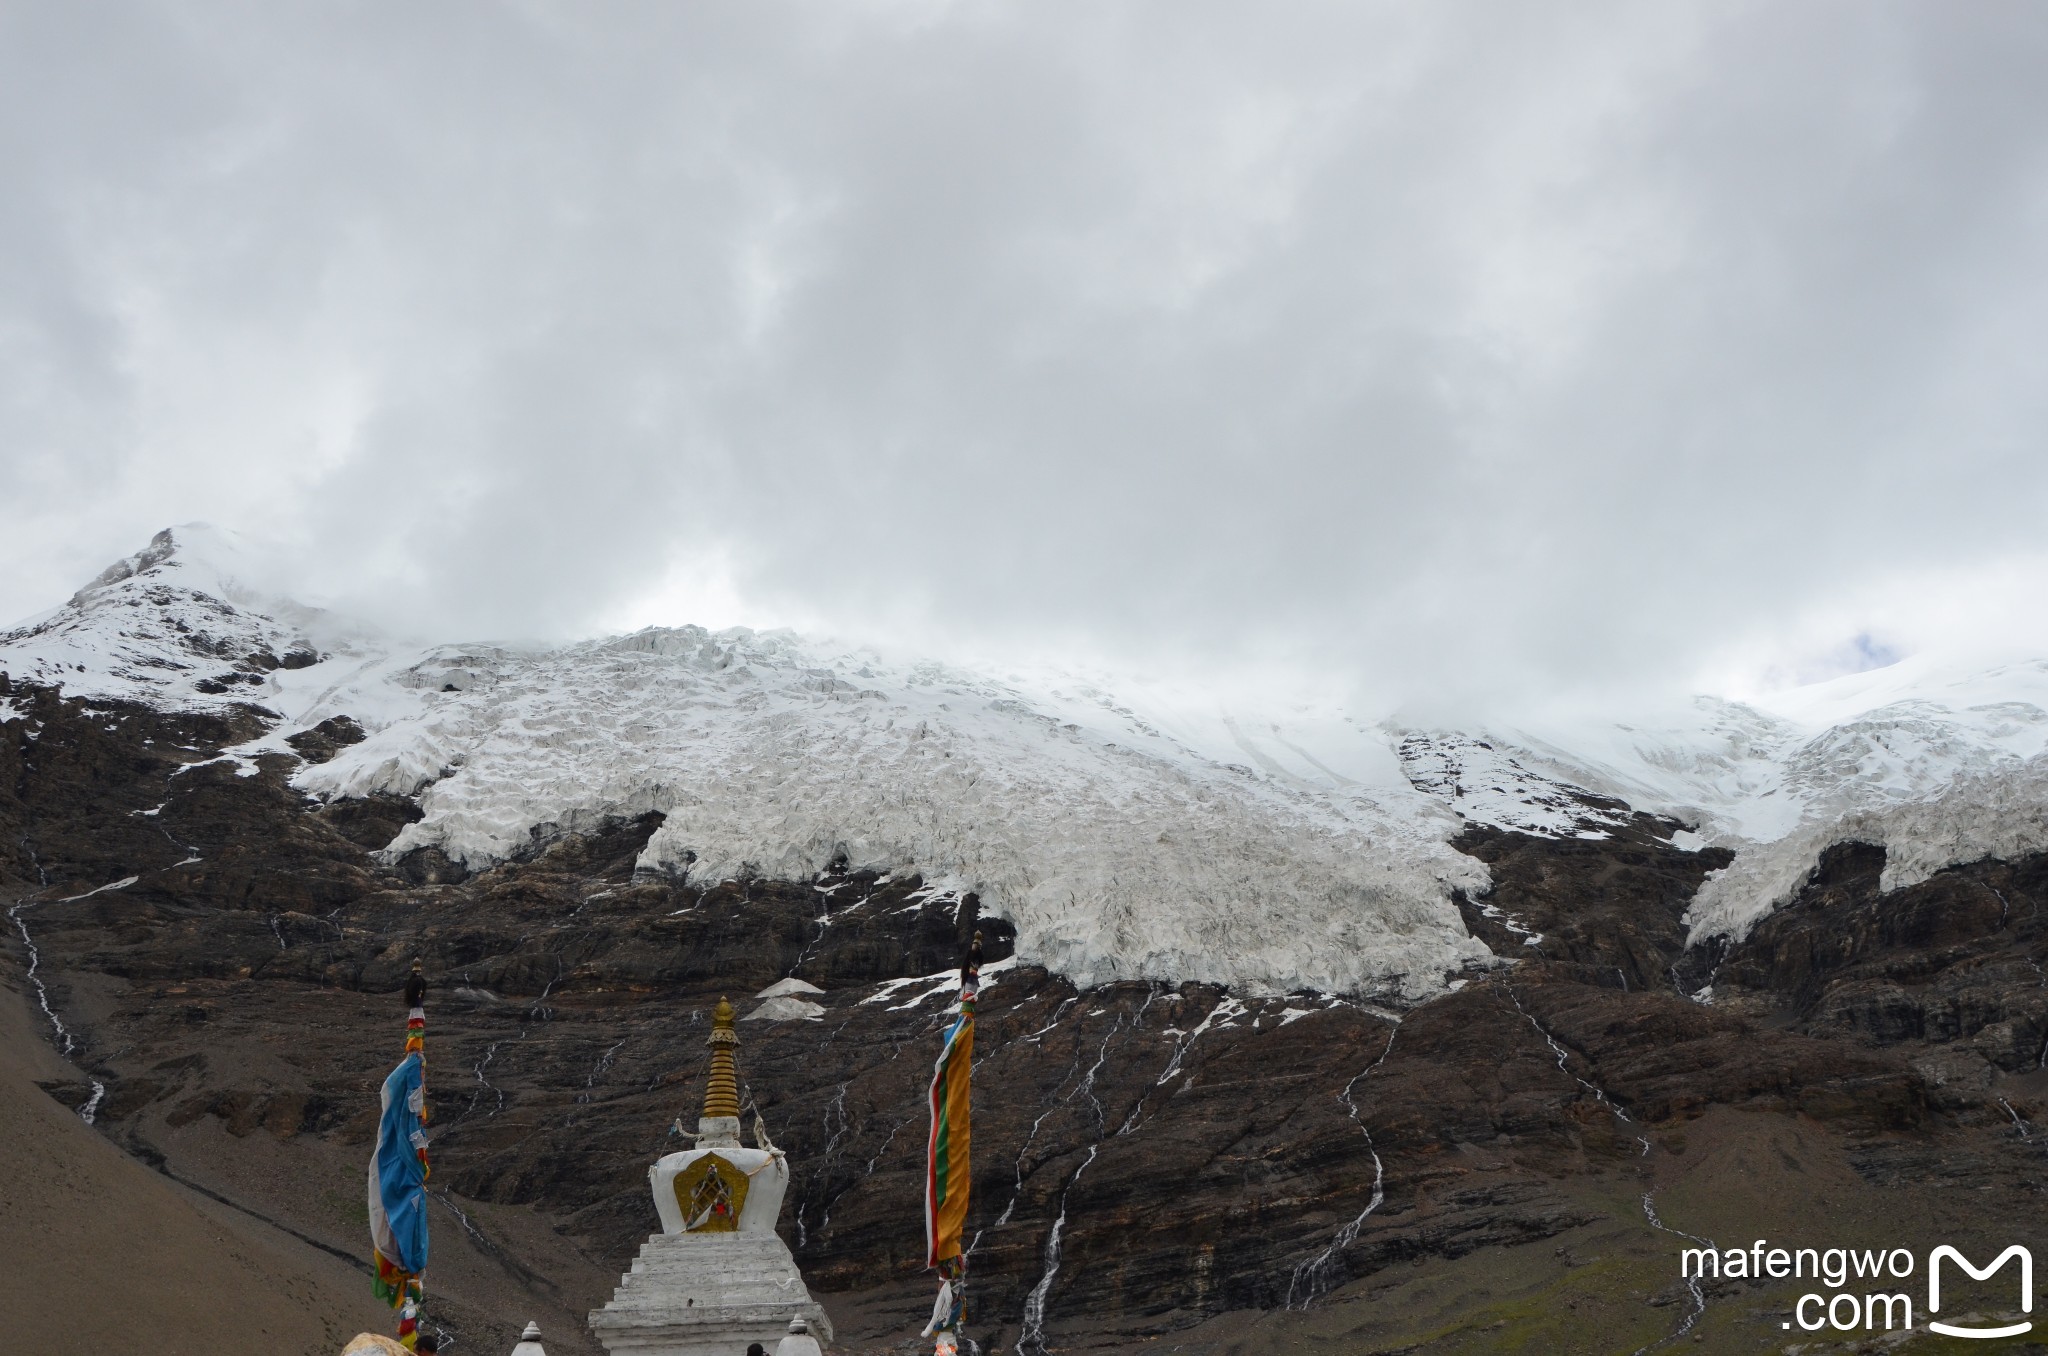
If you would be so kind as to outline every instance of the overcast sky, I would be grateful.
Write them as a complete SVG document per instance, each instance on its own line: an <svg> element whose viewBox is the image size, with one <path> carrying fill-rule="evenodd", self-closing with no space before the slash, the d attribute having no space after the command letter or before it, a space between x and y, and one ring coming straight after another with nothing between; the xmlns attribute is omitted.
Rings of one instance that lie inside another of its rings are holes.
<svg viewBox="0 0 2048 1356"><path fill-rule="evenodd" d="M583 634L656 622L790 624L953 654L1075 654L1119 666L1298 675L1384 700L1784 682L1963 638L2048 639L2048 8L2037 4L1095 4L263 4L0 4L0 622L47 607L165 524L200 518L291 543L309 593L454 638Z"/></svg>

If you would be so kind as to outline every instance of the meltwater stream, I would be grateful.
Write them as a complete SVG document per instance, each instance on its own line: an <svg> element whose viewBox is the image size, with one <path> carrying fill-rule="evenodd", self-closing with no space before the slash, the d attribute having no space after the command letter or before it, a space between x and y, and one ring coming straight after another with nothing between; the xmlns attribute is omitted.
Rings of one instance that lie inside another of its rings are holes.
<svg viewBox="0 0 2048 1356"><path fill-rule="evenodd" d="M1631 1355L1641 1356L1678 1339L1689 1333L1703 1314L1706 1306L1706 1299L1699 1276L1687 1276L1686 1281L1692 1303L1692 1307L1676 1331L1645 1345ZM1653 1204L1653 1192L1647 1191L1641 1195L1641 1207L1646 1220L1653 1228L1693 1242L1713 1251L1716 1245L1710 1240L1672 1228L1664 1223L1658 1215Z"/></svg>
<svg viewBox="0 0 2048 1356"><path fill-rule="evenodd" d="M1061 1195L1059 1210L1047 1239L1044 1252L1045 1271L1025 1301L1022 1330L1017 1349L1028 1356L1046 1356L1044 1333L1045 1306L1052 1285L1060 1269L1060 1244L1067 1216L1067 1201L1074 1187L1098 1155L1100 1147L1099 1143L1090 1146L1082 1163L1067 1183Z"/></svg>
<svg viewBox="0 0 2048 1356"><path fill-rule="evenodd" d="M50 1002L48 988L40 974L40 956L22 912L37 900L19 899L8 909L8 917L20 936L27 958L25 976L35 989L39 1006L52 1027L59 1054L68 1059L76 1048L76 1040ZM92 1090L87 1100L77 1110L85 1124L92 1125L106 1090L104 1081L89 1078ZM20 844L28 854L41 886L46 888L52 883L34 851L25 838Z"/></svg>
<svg viewBox="0 0 2048 1356"><path fill-rule="evenodd" d="M1501 986L1516 1009L1544 1039L1557 1058L1557 1067L1598 1100L1641 1144L1641 1156L1648 1157L1652 1143L1627 1113L1603 1089L1572 1072L1566 1063L1567 1052L1551 1033L1523 1005L1511 986L1502 981ZM1707 1301L1699 1279L1689 1276L1686 1281L1692 1306L1676 1330L1641 1347L1632 1356L1642 1356L1681 1338L1690 1332L1704 1313ZM1659 1216L1653 1203L1654 1191L1644 1191L1640 1198L1642 1212L1647 1223L1656 1230L1693 1241L1712 1250L1713 1242L1668 1226Z"/></svg>
<svg viewBox="0 0 2048 1356"><path fill-rule="evenodd" d="M1599 1087L1573 1072L1567 1065L1568 1053L1549 1030L1524 1007L1512 986L1502 982L1499 987L1506 992L1516 1010L1543 1038L1555 1056L1558 1069L1572 1078L1623 1123L1641 1146L1641 1156L1648 1156L1651 1148L1649 1139L1643 1134L1629 1115Z"/></svg>
<svg viewBox="0 0 2048 1356"><path fill-rule="evenodd" d="M1379 1057L1346 1084L1337 1097L1363 1136L1374 1167L1373 1187L1367 1205L1355 1218L1338 1230L1330 1245L1320 1254L1296 1267L1291 1277L1285 1309L1306 1309L1329 1288L1335 1262L1356 1240L1364 1222L1384 1204L1384 1167L1369 1128L1365 1125L1354 1097L1356 1087L1384 1063L1392 1049L1400 1027L1396 1025L1389 1030L1387 1042Z"/></svg>
<svg viewBox="0 0 2048 1356"><path fill-rule="evenodd" d="M1068 1104L1085 1095L1095 1111L1097 1138L1062 1189L1058 1211L1043 1252L1045 1270L1026 1298L1017 1349L1021 1356L1046 1356L1044 1326L1048 1297L1061 1266L1061 1247L1071 1193L1099 1154L1106 1125L1106 1109L1094 1089L1097 1076L1106 1063L1113 1038L1126 1027L1120 1012L1100 1043L1096 1059L1073 1092L1060 1101ZM1152 987L1128 1027L1135 1034L1161 989ZM1143 1097L1111 1138L1122 1137L1136 1128L1144 1102ZM1014 1194L999 1223L1007 1220L1016 1200ZM1042 1113L1033 1127L1033 1135L1046 1116ZM1022 1184L1020 1152L1018 1190Z"/></svg>
<svg viewBox="0 0 2048 1356"><path fill-rule="evenodd" d="M33 901L21 900L9 908L8 915L22 941L28 959L25 976L35 990L40 1008L52 1027L59 1053L68 1057L75 1048L75 1040L51 1005L46 984L39 974L40 956L21 912Z"/></svg>

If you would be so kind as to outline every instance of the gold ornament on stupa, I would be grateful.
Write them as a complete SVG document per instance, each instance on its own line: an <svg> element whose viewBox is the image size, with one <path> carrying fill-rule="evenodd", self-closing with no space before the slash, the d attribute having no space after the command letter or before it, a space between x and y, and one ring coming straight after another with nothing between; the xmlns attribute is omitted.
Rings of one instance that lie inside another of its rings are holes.
<svg viewBox="0 0 2048 1356"><path fill-rule="evenodd" d="M736 1052L739 1041L734 1027L735 1013L728 1000L722 998L713 1015L713 1029L707 1041L712 1052L705 1090L703 1118L739 1118L740 1112Z"/></svg>
<svg viewBox="0 0 2048 1356"><path fill-rule="evenodd" d="M716 1152L710 1152L673 1178L672 1187L682 1214L684 1233L737 1231L750 1183L748 1175Z"/></svg>
<svg viewBox="0 0 2048 1356"><path fill-rule="evenodd" d="M675 1175L670 1184L681 1212L684 1233L737 1231L749 1186L749 1175L714 1149ZM735 1135L740 1111L736 1053L739 1042L734 1026L736 1012L723 997L713 1014L713 1029L706 1043L712 1049L700 1129L703 1133L702 1143L709 1145L738 1144ZM731 1131L713 1124L720 1121L731 1121Z"/></svg>

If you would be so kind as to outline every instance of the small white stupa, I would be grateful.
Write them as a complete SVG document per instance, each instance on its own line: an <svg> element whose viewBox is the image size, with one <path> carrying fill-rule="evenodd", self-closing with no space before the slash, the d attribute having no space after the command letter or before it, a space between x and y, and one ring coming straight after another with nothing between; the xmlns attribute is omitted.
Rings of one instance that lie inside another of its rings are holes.
<svg viewBox="0 0 2048 1356"><path fill-rule="evenodd" d="M713 1017L710 1067L695 1149L663 1156L650 1168L650 1184L663 1231L649 1237L607 1306L590 1314L589 1327L612 1356L737 1356L753 1341L772 1351L791 1330L792 1315L829 1344L832 1332L828 1316L812 1299L776 1225L790 1175L784 1154L769 1141L757 1116L754 1149L741 1147L734 1010L722 999Z"/></svg>
<svg viewBox="0 0 2048 1356"><path fill-rule="evenodd" d="M822 1356L820 1345L816 1339L809 1335L806 1320L800 1315L791 1319L787 1329L788 1333L775 1349L774 1356Z"/></svg>

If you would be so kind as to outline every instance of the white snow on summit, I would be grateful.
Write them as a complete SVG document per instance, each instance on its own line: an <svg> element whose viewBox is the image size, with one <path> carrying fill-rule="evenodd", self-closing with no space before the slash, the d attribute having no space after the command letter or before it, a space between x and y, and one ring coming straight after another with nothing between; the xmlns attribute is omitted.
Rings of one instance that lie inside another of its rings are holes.
<svg viewBox="0 0 2048 1356"><path fill-rule="evenodd" d="M1467 821L1546 836L1602 838L1628 823L1631 815L1582 786L1532 769L1537 760L1504 737L1477 736L1441 730L1402 733L1397 749L1406 775L1414 786L1437 797Z"/></svg>
<svg viewBox="0 0 2048 1356"><path fill-rule="evenodd" d="M2048 789L2048 662L1968 663L1931 656L1745 703L1704 696L1646 718L1423 730L1294 708L1254 715L1185 689L1063 672L1001 673L901 658L782 633L669 628L557 647L406 647L281 597L260 557L231 534L195 525L169 529L47 616L0 635L0 671L80 696L186 710L256 705L279 719L234 757L288 752L287 736L337 714L355 718L369 738L297 773L297 785L323 798L387 792L416 796L424 812L385 851L433 847L474 866L503 859L550 835L656 809L666 816L640 864L707 884L749 871L800 879L843 853L857 866L923 874L935 895L980 892L987 907L1018 925L1020 954L1086 983L1136 977L1213 980L1258 993L1310 988L1422 998L1489 953L1465 931L1449 896L1486 888L1484 867L1447 846L1466 821L1555 836L1605 836L1639 809L1695 828L1675 841L1733 847L1735 864L1707 880L1688 913L1694 936L1739 935L1797 891L1823 848L1849 838L1886 845L1890 886L1981 856L2043 850Z"/></svg>
<svg viewBox="0 0 2048 1356"><path fill-rule="evenodd" d="M199 523L163 530L140 552L115 563L60 608L0 635L0 666L17 679L62 687L69 695L139 701L166 708L207 710L262 700L270 672L283 665L306 666L318 653L302 631L319 614L263 592L254 582L263 567L259 557L232 534Z"/></svg>

